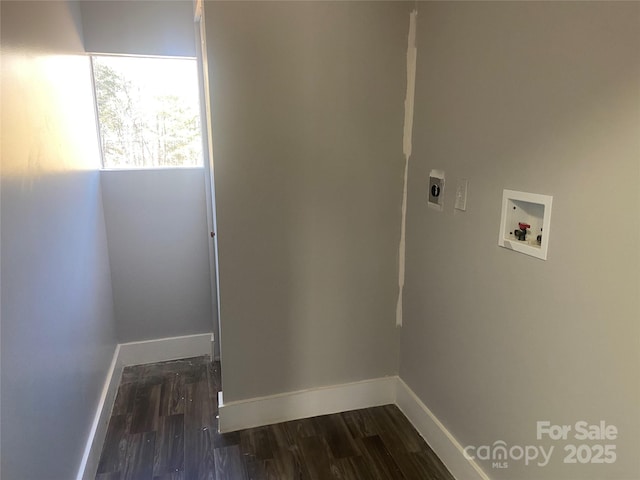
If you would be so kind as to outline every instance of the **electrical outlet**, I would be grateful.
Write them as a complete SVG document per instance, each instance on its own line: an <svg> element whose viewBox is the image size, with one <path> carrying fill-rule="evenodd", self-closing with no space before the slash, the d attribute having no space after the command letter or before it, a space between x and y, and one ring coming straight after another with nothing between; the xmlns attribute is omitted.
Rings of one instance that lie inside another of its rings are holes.
<svg viewBox="0 0 640 480"><path fill-rule="evenodd" d="M429 179L428 202L428 206L439 211L443 211L444 195L444 189L445 179L444 172L439 170L431 170Z"/></svg>

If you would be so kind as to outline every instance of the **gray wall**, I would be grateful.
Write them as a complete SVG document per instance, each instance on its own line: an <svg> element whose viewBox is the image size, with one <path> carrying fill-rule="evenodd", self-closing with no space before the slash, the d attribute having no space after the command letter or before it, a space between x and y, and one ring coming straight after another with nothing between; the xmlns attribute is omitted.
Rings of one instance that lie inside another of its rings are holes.
<svg viewBox="0 0 640 480"><path fill-rule="evenodd" d="M202 168L187 169L136 170L130 171L102 171L101 177L118 335L119 342L124 342L210 332L213 324L208 256L204 173Z"/></svg>
<svg viewBox="0 0 640 480"><path fill-rule="evenodd" d="M98 171L98 153L88 59L82 56L83 50L77 5L48 2L1 2L2 89L1 259L2 263L1 325L2 394L1 417L2 454L0 474L4 480L68 480L75 477L115 345L112 296Z"/></svg>
<svg viewBox="0 0 640 480"><path fill-rule="evenodd" d="M620 479L640 478L636 452L640 451L639 262L640 46L640 4L615 2L563 3L442 3L420 3L418 21L418 59L413 154L410 175L407 236L407 277L400 375L463 445L490 445L501 439L512 445L537 444L535 427L538 420L572 424L579 420L614 423L620 431L615 465L562 465L564 442L558 442L551 466L521 468L513 461L505 471L483 464L491 478L508 480L542 478ZM504 188L554 195L548 261L542 261L497 247L502 192ZM426 208L426 188L431 167L446 170L448 186L443 214ZM470 181L467 213L454 212L455 180L463 176Z"/></svg>
<svg viewBox="0 0 640 480"><path fill-rule="evenodd" d="M149 55L187 56L195 57L196 53L195 44L193 4L192 0L127 1L111 0L90 0L80 2L84 32L85 51L99 53Z"/></svg>
<svg viewBox="0 0 640 480"><path fill-rule="evenodd" d="M395 309L403 159L402 130L406 69L405 59L409 4L388 2L206 2L205 9L212 102L214 154L219 252L223 387L226 401L395 374L398 357Z"/></svg>

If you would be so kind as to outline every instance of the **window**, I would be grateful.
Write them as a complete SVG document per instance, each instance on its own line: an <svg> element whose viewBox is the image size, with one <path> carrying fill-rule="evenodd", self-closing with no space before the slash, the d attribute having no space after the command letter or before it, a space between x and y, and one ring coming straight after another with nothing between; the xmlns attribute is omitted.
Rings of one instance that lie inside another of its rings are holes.
<svg viewBox="0 0 640 480"><path fill-rule="evenodd" d="M163 58L108 56L92 56L92 62L99 129L101 140L103 164L104 169L129 169L203 166L196 59L186 58Z"/></svg>

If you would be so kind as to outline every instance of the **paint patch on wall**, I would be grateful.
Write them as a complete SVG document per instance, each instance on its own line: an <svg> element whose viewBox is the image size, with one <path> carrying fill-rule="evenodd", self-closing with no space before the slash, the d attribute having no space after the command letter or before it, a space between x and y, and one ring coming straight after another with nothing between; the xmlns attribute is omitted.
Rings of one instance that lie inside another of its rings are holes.
<svg viewBox="0 0 640 480"><path fill-rule="evenodd" d="M402 207L401 234L399 248L399 289L396 313L396 326L402 326L402 302L405 272L406 217L408 185L408 175L409 159L411 155L412 147L412 134L414 110L415 82L417 54L416 41L416 30L417 10L413 10L410 14L407 54L407 87L405 99L405 109L403 143L403 152L405 157L404 180Z"/></svg>

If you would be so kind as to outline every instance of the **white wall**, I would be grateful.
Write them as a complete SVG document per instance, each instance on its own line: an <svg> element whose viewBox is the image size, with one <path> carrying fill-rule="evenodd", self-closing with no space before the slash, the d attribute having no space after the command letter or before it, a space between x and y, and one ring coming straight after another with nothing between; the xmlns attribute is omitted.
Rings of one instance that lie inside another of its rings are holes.
<svg viewBox="0 0 640 480"><path fill-rule="evenodd" d="M208 251L209 232L207 232L204 172L202 168L187 169L136 170L132 171L101 171L101 177L118 335L119 342L125 342L211 332L213 327Z"/></svg>
<svg viewBox="0 0 640 480"><path fill-rule="evenodd" d="M618 460L613 464L563 465L565 442L557 442L552 464L543 468L509 461L509 469L493 469L490 462L480 462L493 479L638 479L640 475L637 453L640 449L640 359L639 284L640 33L640 3L605 2L571 3L557 2L436 2L418 4L418 58L413 153L410 174L407 238L407 275L400 375L463 445L490 445L501 439L511 445L550 444L536 441L536 420L572 425L578 420L613 423L621 432L614 443L617 447ZM502 192L504 188L554 195L548 261L543 261L497 247ZM427 209L425 195L430 168L441 168L448 174L444 213ZM464 214L453 210L456 178L469 178L468 210Z"/></svg>
<svg viewBox="0 0 640 480"><path fill-rule="evenodd" d="M397 372L398 349L395 316L403 159L402 134L409 4L390 2L205 2L212 107L220 279L221 324L224 397L228 401L383 376Z"/></svg>
<svg viewBox="0 0 640 480"><path fill-rule="evenodd" d="M0 474L4 480L68 480L75 477L115 345L113 304L98 170L98 152L88 58L84 58L78 8L70 2L1 2L2 79L1 250L1 349L2 381L1 427L2 447Z"/></svg>

